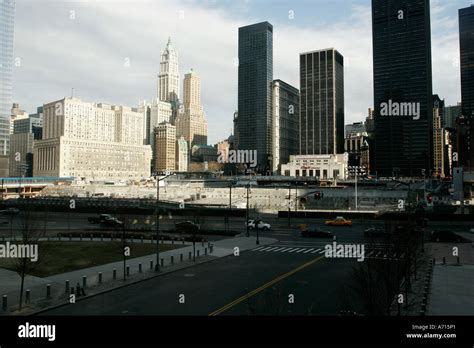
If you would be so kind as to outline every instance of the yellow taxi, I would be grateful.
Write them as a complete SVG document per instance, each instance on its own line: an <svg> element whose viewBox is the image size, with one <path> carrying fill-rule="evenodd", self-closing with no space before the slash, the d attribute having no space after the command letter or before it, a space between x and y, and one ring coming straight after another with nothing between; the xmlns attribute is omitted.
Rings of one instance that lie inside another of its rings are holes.
<svg viewBox="0 0 474 348"><path fill-rule="evenodd" d="M325 225L332 226L352 226L352 221L350 220L348 220L341 216L339 216L334 219L325 221Z"/></svg>

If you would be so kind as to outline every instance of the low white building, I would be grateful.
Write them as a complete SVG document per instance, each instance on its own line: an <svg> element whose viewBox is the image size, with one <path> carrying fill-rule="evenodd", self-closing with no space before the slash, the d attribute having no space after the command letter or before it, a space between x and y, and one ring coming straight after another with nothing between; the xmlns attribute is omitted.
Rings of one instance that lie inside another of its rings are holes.
<svg viewBox="0 0 474 348"><path fill-rule="evenodd" d="M342 180L346 179L348 162L348 153L332 155L294 155L290 156L290 162L281 166L281 174L285 176L300 177L316 177L322 179L337 179Z"/></svg>

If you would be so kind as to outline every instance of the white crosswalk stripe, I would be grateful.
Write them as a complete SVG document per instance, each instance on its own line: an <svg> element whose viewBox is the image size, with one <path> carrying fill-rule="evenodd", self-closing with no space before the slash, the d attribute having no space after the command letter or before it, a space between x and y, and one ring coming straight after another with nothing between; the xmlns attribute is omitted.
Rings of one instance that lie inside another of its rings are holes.
<svg viewBox="0 0 474 348"><path fill-rule="evenodd" d="M272 247L274 248L269 248L263 251L269 252L270 251L275 251L275 250L280 248L277 247Z"/></svg>
<svg viewBox="0 0 474 348"><path fill-rule="evenodd" d="M305 252L305 254L310 252L315 249L312 248L310 249L309 249L303 252L304 254Z"/></svg>
<svg viewBox="0 0 474 348"><path fill-rule="evenodd" d="M299 250L300 250L300 248L295 248L289 251L287 251L291 253Z"/></svg>
<svg viewBox="0 0 474 348"><path fill-rule="evenodd" d="M311 252L312 254L320 252L322 249L316 249L315 251Z"/></svg>

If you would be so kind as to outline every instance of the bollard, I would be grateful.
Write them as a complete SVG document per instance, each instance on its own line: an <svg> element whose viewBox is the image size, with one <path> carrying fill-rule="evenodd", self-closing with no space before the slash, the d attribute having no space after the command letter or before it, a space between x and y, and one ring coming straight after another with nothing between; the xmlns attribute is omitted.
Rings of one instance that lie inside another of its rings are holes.
<svg viewBox="0 0 474 348"><path fill-rule="evenodd" d="M198 258L200 254L200 250L198 248L197 252L197 256Z"/></svg>
<svg viewBox="0 0 474 348"><path fill-rule="evenodd" d="M180 262L184 261L183 260L183 255L181 252L180 257Z"/></svg>
<svg viewBox="0 0 474 348"><path fill-rule="evenodd" d="M161 257L160 262L161 267L165 266L164 265L164 259L162 258Z"/></svg>
<svg viewBox="0 0 474 348"><path fill-rule="evenodd" d="M208 248L210 248L211 244L212 243L208 242Z"/></svg>
<svg viewBox="0 0 474 348"><path fill-rule="evenodd" d="M171 256L171 265L175 264L174 263L174 256Z"/></svg>
<svg viewBox="0 0 474 348"><path fill-rule="evenodd" d="M202 239L202 247L204 247L204 239Z"/></svg>
<svg viewBox="0 0 474 348"><path fill-rule="evenodd" d="M25 303L29 304L30 302L30 291L28 288L25 292Z"/></svg>
<svg viewBox="0 0 474 348"><path fill-rule="evenodd" d="M98 275L98 283L101 284L102 282L102 272L99 272Z"/></svg>
<svg viewBox="0 0 474 348"><path fill-rule="evenodd" d="M150 270L153 270L153 260L150 260Z"/></svg>
<svg viewBox="0 0 474 348"><path fill-rule="evenodd" d="M87 276L83 276L82 278L83 288L85 289L87 285Z"/></svg>
<svg viewBox="0 0 474 348"><path fill-rule="evenodd" d="M130 267L128 264L126 267L126 272L127 276L130 276Z"/></svg>
<svg viewBox="0 0 474 348"><path fill-rule="evenodd" d="M141 237L141 243L145 242L144 241L143 234Z"/></svg>
<svg viewBox="0 0 474 348"><path fill-rule="evenodd" d="M103 241L103 234L101 234L101 241Z"/></svg>
<svg viewBox="0 0 474 348"><path fill-rule="evenodd" d="M174 245L174 240L175 240L173 236L172 239L172 243L170 244Z"/></svg>
<svg viewBox="0 0 474 348"><path fill-rule="evenodd" d="M182 239L182 245L186 244L185 243L185 241L183 237Z"/></svg>
<svg viewBox="0 0 474 348"><path fill-rule="evenodd" d="M113 280L116 280L117 274L117 270L115 269L113 269Z"/></svg>
<svg viewBox="0 0 474 348"><path fill-rule="evenodd" d="M90 237L90 241L93 241L93 235L91 232Z"/></svg>
<svg viewBox="0 0 474 348"><path fill-rule="evenodd" d="M2 309L3 311L7 311L7 305L8 297L7 295L3 295L2 300Z"/></svg>
<svg viewBox="0 0 474 348"><path fill-rule="evenodd" d="M80 241L82 241L82 234L79 235Z"/></svg>
<svg viewBox="0 0 474 348"><path fill-rule="evenodd" d="M61 234L58 235L59 241L61 241Z"/></svg>
<svg viewBox="0 0 474 348"><path fill-rule="evenodd" d="M70 282L71 281L67 280L65 282L65 293L68 294L69 294L70 290Z"/></svg>
<svg viewBox="0 0 474 348"><path fill-rule="evenodd" d="M48 243L50 240L50 236L48 234L47 239Z"/></svg>
<svg viewBox="0 0 474 348"><path fill-rule="evenodd" d="M460 258L461 257L457 256L457 264L460 265Z"/></svg>
<svg viewBox="0 0 474 348"><path fill-rule="evenodd" d="M443 257L443 265L447 264L446 263L446 259L447 258Z"/></svg>
<svg viewBox="0 0 474 348"><path fill-rule="evenodd" d="M192 252L189 252L188 255L189 256L189 260L193 259L192 258Z"/></svg>
<svg viewBox="0 0 474 348"><path fill-rule="evenodd" d="M165 243L164 242L164 237L161 237L161 244Z"/></svg>
<svg viewBox="0 0 474 348"><path fill-rule="evenodd" d="M73 240L72 239L72 234L69 234L69 241Z"/></svg>
<svg viewBox="0 0 474 348"><path fill-rule="evenodd" d="M142 273L142 263L139 263L138 266L139 273Z"/></svg>
<svg viewBox="0 0 474 348"><path fill-rule="evenodd" d="M204 249L204 254L207 255L207 248Z"/></svg>
<svg viewBox="0 0 474 348"><path fill-rule="evenodd" d="M210 253L214 252L213 251L213 249L214 245L212 244L211 243L210 249Z"/></svg>
<svg viewBox="0 0 474 348"><path fill-rule="evenodd" d="M46 289L46 298L49 299L51 298L51 284L47 284Z"/></svg>
<svg viewBox="0 0 474 348"><path fill-rule="evenodd" d="M114 235L112 232L110 239L111 237L111 241L114 241Z"/></svg>

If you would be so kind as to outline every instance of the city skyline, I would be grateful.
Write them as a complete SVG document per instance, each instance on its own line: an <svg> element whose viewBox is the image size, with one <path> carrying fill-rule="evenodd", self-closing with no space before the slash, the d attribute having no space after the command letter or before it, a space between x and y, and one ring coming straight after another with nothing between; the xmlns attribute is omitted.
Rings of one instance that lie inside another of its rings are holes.
<svg viewBox="0 0 474 348"><path fill-rule="evenodd" d="M175 4L139 2L132 8L127 2L119 2L117 7L97 3L75 2L68 3L46 2L39 4L19 0L17 7L15 46L15 58L19 58L14 77L14 102L18 102L30 113L45 102L66 95L74 88L77 96L83 99L136 106L141 99L151 100L155 93L154 87L159 68L159 59L162 48L170 35L174 45L180 53L180 75L192 67L199 71L202 79L203 105L207 112L209 124L209 143L216 143L231 134L233 113L237 108L237 27L268 20L274 25L274 76L298 87L298 61L300 53L330 47L337 47L345 55L346 123L361 121L366 115L367 108L372 106L372 75L370 1L349 1L340 15L329 6L327 10L327 21L334 20L329 26L323 19L308 26L308 17L313 16L302 11L303 0L284 11L281 5L269 13L268 8L250 12L257 4L239 2L242 9L230 18L234 6L224 10L224 2L208 6L201 4ZM432 0L432 35L433 69L433 91L446 100L446 105L456 105L460 98L459 48L457 26L457 9L471 5L468 1L457 1L448 5ZM93 36L98 27L90 20L100 15L103 24L115 28L124 19L136 22L146 10L161 19L143 30L143 35L129 26L116 31L122 35L109 33ZM61 30L61 35L50 37L56 43L55 48L41 44L52 30ZM196 31L191 27L203 21L209 24L210 30ZM47 14L54 19L46 23L40 20ZM211 55L218 55L219 61L207 59ZM360 81L368 88L360 90ZM244 15L245 7L251 15Z"/></svg>

